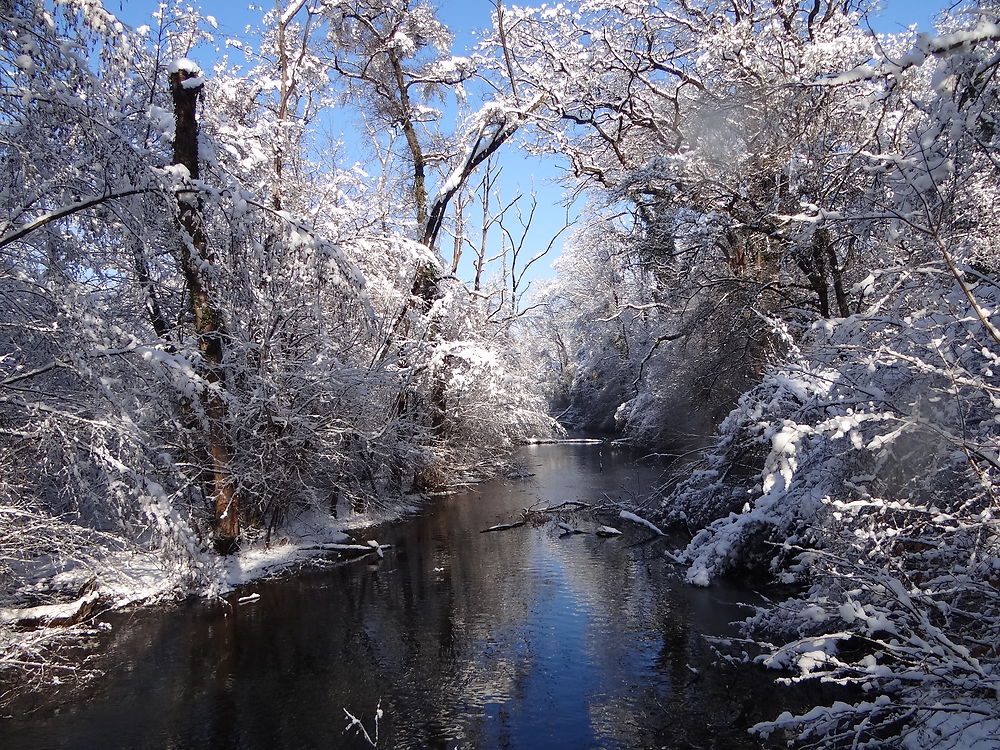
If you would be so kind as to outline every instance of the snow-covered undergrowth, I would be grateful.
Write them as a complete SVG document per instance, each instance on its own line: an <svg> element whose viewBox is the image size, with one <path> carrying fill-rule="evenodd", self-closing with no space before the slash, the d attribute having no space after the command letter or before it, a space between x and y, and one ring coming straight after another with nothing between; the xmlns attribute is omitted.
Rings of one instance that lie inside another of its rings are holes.
<svg viewBox="0 0 1000 750"><path fill-rule="evenodd" d="M0 705L25 692L85 681L94 675L87 659L94 643L91 637L110 627L100 615L132 606L162 603L193 595L206 598L220 597L247 583L278 574L332 552L344 544L369 546L375 540L365 529L419 509L427 497L413 495L382 507L338 519L319 509L305 509L293 515L268 539L264 529L248 533L239 552L222 558L206 547L195 548L190 556L169 555L166 550L137 543L121 535L103 533L26 509L0 506L0 574L7 585L0 600Z"/></svg>
<svg viewBox="0 0 1000 750"><path fill-rule="evenodd" d="M792 672L789 681L816 679L861 687L866 699L776 720L756 727L762 735L789 729L824 746L987 748L1000 741L1000 590L1000 510L996 488L1000 439L1000 348L984 326L983 313L996 321L1000 290L994 279L970 270L964 279L975 280L972 300L946 270L931 264L882 276L894 292L864 315L817 323L783 364L773 367L722 424L716 448L664 504L670 518L700 528L684 552L688 581L704 586L720 575L750 570L807 585L805 592L748 620L747 632L764 641L759 663Z"/></svg>

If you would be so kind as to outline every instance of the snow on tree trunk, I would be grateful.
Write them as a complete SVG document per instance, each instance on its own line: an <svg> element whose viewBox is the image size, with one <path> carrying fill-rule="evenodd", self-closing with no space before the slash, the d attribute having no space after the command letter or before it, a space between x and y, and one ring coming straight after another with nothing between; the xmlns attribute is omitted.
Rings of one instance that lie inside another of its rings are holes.
<svg viewBox="0 0 1000 750"><path fill-rule="evenodd" d="M226 405L224 395L225 380L224 375L225 335L221 312L214 304L210 293L208 274L214 260L206 238L200 201L192 191L178 196L178 219L181 231L180 257L191 306L198 346L204 365L204 377L207 384L201 395L207 430L206 436L211 462L211 478L216 546L221 552L228 553L235 549L240 535L239 502L231 472L232 457L225 435ZM197 100L202 88L201 71L188 61L180 61L172 66L170 81L176 125L172 163L186 168L191 181L199 179Z"/></svg>

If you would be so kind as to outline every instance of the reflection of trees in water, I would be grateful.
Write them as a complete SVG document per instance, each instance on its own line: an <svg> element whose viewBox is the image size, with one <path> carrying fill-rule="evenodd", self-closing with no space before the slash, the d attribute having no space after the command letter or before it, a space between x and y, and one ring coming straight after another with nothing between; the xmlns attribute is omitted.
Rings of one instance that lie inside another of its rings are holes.
<svg viewBox="0 0 1000 750"><path fill-rule="evenodd" d="M601 473L594 447L543 446L527 453L532 480L483 486L479 491L448 498L417 519L375 530L376 537L395 546L382 563L320 568L258 585L262 598L249 606L181 605L165 611L137 613L116 623L115 646L108 652L109 678L89 702L47 719L54 735L79 736L84 723L92 727L93 745L108 744L138 747L193 746L238 747L315 746L321 739L332 747L364 747L363 740L343 735L345 707L369 725L379 699L385 712L381 733L384 747L528 747L532 739L628 748L685 742L711 747L717 734L742 743L746 719L743 692L759 703L770 694L740 678L711 669L699 632L716 632L737 613L716 601L716 594L673 584L656 545L631 549L629 539L602 540L592 535L559 538L551 526L488 534L478 532L532 504L594 499L653 483L657 469L637 473L606 450Z"/></svg>
<svg viewBox="0 0 1000 750"><path fill-rule="evenodd" d="M517 671L517 658L500 634L514 630L527 613L527 603L534 595L516 572L527 553L528 535L481 536L478 531L483 524L483 508L478 498L453 498L446 509L406 540L406 548L397 552L399 565L405 565L403 599L414 604L412 610L404 611L390 585L387 592L391 618L382 624L407 632L410 643L401 661L423 688L414 696L421 704L401 706L409 730L417 737L396 738L405 747L407 738L417 746L424 740L441 740L477 736L482 730L480 717L487 702L508 696ZM439 541L451 537L447 549ZM380 642L394 637L387 632Z"/></svg>
<svg viewBox="0 0 1000 750"><path fill-rule="evenodd" d="M659 680L650 680L658 643L650 643L645 652L637 652L637 642L628 635L648 629L649 614L659 606L657 586L647 571L637 568L621 544L596 539L560 540L528 530L475 538L476 552L460 544L453 550L454 564L449 566L451 617L444 617L435 632L449 643L450 663L431 665L447 672L428 684L434 697L428 701L444 727L466 727L460 736L501 742L508 708L521 714L542 666L531 615L546 606L546 577L557 576L579 605L587 610L582 642L583 657L589 663L587 693L581 697L591 705L591 722L598 737L614 738L618 726L634 739L637 726L631 715L655 709L666 689ZM535 483L545 482L548 476L573 476L581 470L577 457L561 455L561 460L545 464ZM486 525L477 506L457 504L448 512L468 515L453 527L473 530ZM541 577L519 573L533 557L556 560ZM682 649L674 667L688 677L686 652ZM495 727L472 718L485 713L489 702L496 707L488 712ZM538 494L544 495L561 489L550 482ZM431 569L432 565L424 561L416 568Z"/></svg>
<svg viewBox="0 0 1000 750"><path fill-rule="evenodd" d="M720 618L718 603L702 597L688 602L690 589L671 590L663 563L637 560L623 541L583 537L563 540L529 529L484 536L476 532L497 519L484 517L483 503L517 507L571 498L573 490L595 492L594 482L604 480L610 492L625 478L636 484L652 481L653 472L639 480L613 463L607 477L598 477L583 454L562 452L538 467L531 496L509 497L519 491L517 484L502 488L487 500L452 499L447 509L419 527L396 553L395 566L401 578L387 577L379 594L379 618L367 621L383 665L405 665L399 671L418 680L421 686L397 706L395 743L402 746L461 738L475 746L491 746L515 739L540 666L531 621L532 613L546 606L546 579L521 572L533 555L551 560L544 575L556 575L587 614L582 650L591 667L585 688L589 723L596 739L622 746L638 746L675 737L706 737L741 712L732 706L727 683L716 690L719 706L698 705L709 690L687 665L706 670L706 650L690 620L720 625L737 616L734 608ZM742 744L743 726L730 728ZM439 541L454 533L447 548Z"/></svg>

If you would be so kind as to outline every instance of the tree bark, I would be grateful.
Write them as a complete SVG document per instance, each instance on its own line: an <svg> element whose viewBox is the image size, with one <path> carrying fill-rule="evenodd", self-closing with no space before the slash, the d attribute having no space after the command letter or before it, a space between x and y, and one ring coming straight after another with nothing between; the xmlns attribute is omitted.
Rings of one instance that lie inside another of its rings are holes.
<svg viewBox="0 0 1000 750"><path fill-rule="evenodd" d="M239 502L231 472L232 457L225 436L226 406L224 398L224 370L225 342L221 311L214 304L202 269L213 265L214 261L204 229L201 200L191 195L181 195L178 200L178 219L181 236L180 254L182 270L188 290L198 346L204 366L204 377L208 385L201 396L207 422L207 440L210 464L215 541L218 550L226 554L236 550L240 533ZM199 178L197 101L202 85L184 85L198 74L181 68L169 76L175 114L175 131L173 163L185 166L192 180Z"/></svg>
<svg viewBox="0 0 1000 750"><path fill-rule="evenodd" d="M406 78L401 61L396 53L390 53L389 58L399 96L398 104L400 113L398 123L403 132L411 156L413 173L413 195L416 211L416 222L418 227L423 227L427 220L426 159L411 115L412 109Z"/></svg>
<svg viewBox="0 0 1000 750"><path fill-rule="evenodd" d="M849 299L844 286L843 273L843 267L838 258L832 235L829 229L821 229L816 233L821 235L820 239L826 252L836 300L840 318L850 316L850 308Z"/></svg>
<svg viewBox="0 0 1000 750"><path fill-rule="evenodd" d="M810 286L817 296L817 304L820 315L824 318L830 318L829 291L826 269L827 254L823 242L822 230L818 230L813 236L809 247L799 248L796 254L796 263L806 276Z"/></svg>
<svg viewBox="0 0 1000 750"><path fill-rule="evenodd" d="M136 278L143 295L145 308L154 331L163 342L168 351L174 351L168 339L170 328L160 306L150 272L148 263L141 246L137 241L134 251L134 259Z"/></svg>

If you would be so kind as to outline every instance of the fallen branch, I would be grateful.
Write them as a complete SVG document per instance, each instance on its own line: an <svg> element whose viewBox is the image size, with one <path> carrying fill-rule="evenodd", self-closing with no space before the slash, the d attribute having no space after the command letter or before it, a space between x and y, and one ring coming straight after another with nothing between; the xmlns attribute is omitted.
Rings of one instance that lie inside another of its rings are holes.
<svg viewBox="0 0 1000 750"><path fill-rule="evenodd" d="M502 531L519 527L525 525L525 521L521 520L513 523L498 524L483 530L479 533L484 533Z"/></svg>
<svg viewBox="0 0 1000 750"><path fill-rule="evenodd" d="M391 545L385 544L380 544L375 541L370 541L366 544L348 544L328 543L307 547L300 548L304 551L323 551L336 552L346 554L352 554L359 557L367 556L369 554L376 554L380 557L384 557L384 550L391 549Z"/></svg>
<svg viewBox="0 0 1000 750"><path fill-rule="evenodd" d="M93 612L100 598L100 594L93 590L74 601L60 604L44 605L27 608L14 608L0 609L0 625L25 628L48 627L66 627L78 624L89 617Z"/></svg>
<svg viewBox="0 0 1000 750"><path fill-rule="evenodd" d="M557 505L543 508L531 508L525 509L525 512L536 513L552 513L569 506L580 508L592 509L595 506L579 501L566 501Z"/></svg>
<svg viewBox="0 0 1000 750"><path fill-rule="evenodd" d="M644 527L652 531L659 536L665 536L666 534L651 522L628 511L623 511L619 512L619 517L624 520L627 520Z"/></svg>
<svg viewBox="0 0 1000 750"><path fill-rule="evenodd" d="M520 441L522 445L601 445L607 441L600 439L587 439L581 438L577 439L555 438L527 438Z"/></svg>

